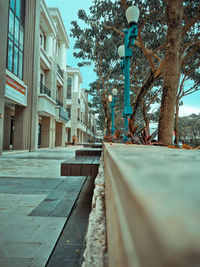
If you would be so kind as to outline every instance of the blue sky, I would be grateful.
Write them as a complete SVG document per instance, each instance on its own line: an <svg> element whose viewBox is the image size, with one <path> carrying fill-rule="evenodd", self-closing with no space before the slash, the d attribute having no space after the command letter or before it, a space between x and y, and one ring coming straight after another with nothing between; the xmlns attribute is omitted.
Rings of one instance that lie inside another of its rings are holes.
<svg viewBox="0 0 200 267"><path fill-rule="evenodd" d="M45 0L46 3L48 7L58 7L60 11L70 42L70 47L67 51L67 65L71 66L72 67L78 67L77 63L78 64L79 60L73 57L73 51L74 41L72 37L70 37L70 29L72 28L71 21L76 20L78 20L78 16L77 14L79 9L84 9L87 13L89 12L89 8L92 4L92 0ZM81 67L80 69L83 77L83 81L82 88L89 88L89 84L95 80L96 78L92 68L86 67Z"/></svg>
<svg viewBox="0 0 200 267"><path fill-rule="evenodd" d="M74 40L69 36L70 34L70 29L72 28L71 24L70 24L72 20L77 20L78 16L77 14L79 9L84 9L88 14L89 8L92 4L93 0L45 0L47 6L52 7L58 7L60 10L63 21L66 28L67 33L70 40L70 47L67 52L67 64L73 67L78 67L77 65L79 61L79 60L74 58L73 56L73 52ZM195 93L187 96L183 98L184 105L180 107L180 115L188 115L192 113L200 113L200 91L199 91ZM80 69L83 77L83 81L82 88L88 88L90 83L94 81L95 79L95 75L90 67L82 67Z"/></svg>

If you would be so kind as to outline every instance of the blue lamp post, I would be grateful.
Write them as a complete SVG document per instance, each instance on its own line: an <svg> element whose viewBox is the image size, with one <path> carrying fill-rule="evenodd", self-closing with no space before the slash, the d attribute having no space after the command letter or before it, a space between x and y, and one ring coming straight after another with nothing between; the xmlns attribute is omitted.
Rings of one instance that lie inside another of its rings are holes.
<svg viewBox="0 0 200 267"><path fill-rule="evenodd" d="M124 88L124 105L123 116L125 120L125 131L128 131L128 119L129 117L132 113L132 109L130 105L130 59L132 56L132 48L131 48L134 44L136 38L138 34L137 24L139 16L139 9L135 6L130 6L126 11L126 17L129 24L129 29L125 29L124 31L125 35L125 45L121 45L118 49L118 53L121 60L121 61L120 65L124 74L125 79ZM124 140L126 141L128 136L124 136Z"/></svg>
<svg viewBox="0 0 200 267"><path fill-rule="evenodd" d="M118 92L116 88L114 88L111 93L112 94L108 96L108 99L110 103L111 108L112 124L111 133L113 136L115 132L114 121L114 109L116 101L116 97Z"/></svg>

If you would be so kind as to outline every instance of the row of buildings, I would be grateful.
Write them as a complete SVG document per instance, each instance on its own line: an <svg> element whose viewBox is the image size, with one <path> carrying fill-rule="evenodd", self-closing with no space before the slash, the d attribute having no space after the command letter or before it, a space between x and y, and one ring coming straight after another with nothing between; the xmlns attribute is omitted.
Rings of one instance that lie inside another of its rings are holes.
<svg viewBox="0 0 200 267"><path fill-rule="evenodd" d="M86 142L90 139L95 137L96 130L94 113L89 109L87 90L81 88L81 84L83 80L80 69L67 66L66 57L66 51L69 47L69 40L58 8L48 8L43 0L5 0L0 2L0 70L0 154L5 150L10 149L35 151L38 148L50 148L64 146L71 141L74 134L78 143Z"/></svg>

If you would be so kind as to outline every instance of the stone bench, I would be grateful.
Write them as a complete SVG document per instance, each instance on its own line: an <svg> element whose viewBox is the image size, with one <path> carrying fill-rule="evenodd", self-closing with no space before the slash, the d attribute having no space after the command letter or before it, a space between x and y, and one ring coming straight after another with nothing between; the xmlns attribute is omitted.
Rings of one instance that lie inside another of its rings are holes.
<svg viewBox="0 0 200 267"><path fill-rule="evenodd" d="M86 157L88 156L84 156L82 157L74 157L65 161L62 163L61 164L61 176L90 176L94 178L97 176L100 159L100 157L96 156L92 156Z"/></svg>

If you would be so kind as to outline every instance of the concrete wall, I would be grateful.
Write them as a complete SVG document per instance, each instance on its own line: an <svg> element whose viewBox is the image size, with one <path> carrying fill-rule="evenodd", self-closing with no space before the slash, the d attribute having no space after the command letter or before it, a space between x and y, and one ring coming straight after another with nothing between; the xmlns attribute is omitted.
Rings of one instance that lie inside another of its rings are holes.
<svg viewBox="0 0 200 267"><path fill-rule="evenodd" d="M107 240L108 250L108 267L151 267L200 266L200 241L199 220L200 212L199 208L200 202L199 190L200 184L200 170L199 166L200 154L198 150L171 149L166 147L116 144L105 144L104 151L106 202Z"/></svg>

